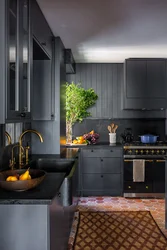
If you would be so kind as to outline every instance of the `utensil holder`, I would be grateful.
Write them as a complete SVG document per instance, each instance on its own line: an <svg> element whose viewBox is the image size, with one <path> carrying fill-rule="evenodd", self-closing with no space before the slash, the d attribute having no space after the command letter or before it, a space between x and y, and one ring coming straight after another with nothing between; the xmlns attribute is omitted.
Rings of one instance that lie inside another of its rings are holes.
<svg viewBox="0 0 167 250"><path fill-rule="evenodd" d="M109 140L110 144L116 143L116 133L109 133Z"/></svg>

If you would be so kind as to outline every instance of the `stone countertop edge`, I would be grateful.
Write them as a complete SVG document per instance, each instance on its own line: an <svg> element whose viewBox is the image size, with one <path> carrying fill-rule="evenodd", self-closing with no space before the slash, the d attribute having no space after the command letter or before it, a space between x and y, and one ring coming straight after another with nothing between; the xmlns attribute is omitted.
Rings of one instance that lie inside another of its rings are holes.
<svg viewBox="0 0 167 250"><path fill-rule="evenodd" d="M63 147L60 154L35 154L31 155L31 159L30 157L31 160L42 158L46 158L50 159L54 158L52 159L56 158L61 159L59 158L64 159L76 159L78 157L79 149L78 147L74 148L70 147L72 148L69 148Z"/></svg>
<svg viewBox="0 0 167 250"><path fill-rule="evenodd" d="M70 145L66 145L66 148L80 148L78 149L83 148L87 148L85 149L89 148L93 148L91 147L95 148L114 147L123 147L123 144L118 142L113 144L111 144L108 142L100 142L96 144L86 145L79 145L75 144L74 146L74 144Z"/></svg>
<svg viewBox="0 0 167 250"><path fill-rule="evenodd" d="M39 205L50 205L58 193L58 192L63 181L65 176L65 173L47 173L45 178L41 184L33 189L32 189L25 191L20 192L10 191L5 190L1 188L0 189L0 205L4 204L8 204L12 205L12 204Z"/></svg>

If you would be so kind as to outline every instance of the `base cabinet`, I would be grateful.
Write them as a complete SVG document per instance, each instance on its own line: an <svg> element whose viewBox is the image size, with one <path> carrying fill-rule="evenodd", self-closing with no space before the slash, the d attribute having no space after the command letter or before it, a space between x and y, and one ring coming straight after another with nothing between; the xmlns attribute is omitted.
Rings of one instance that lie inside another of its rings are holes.
<svg viewBox="0 0 167 250"><path fill-rule="evenodd" d="M81 194L83 196L118 196L122 196L123 191L122 184L122 149L115 147L116 148L108 149L82 149L81 154L80 174Z"/></svg>

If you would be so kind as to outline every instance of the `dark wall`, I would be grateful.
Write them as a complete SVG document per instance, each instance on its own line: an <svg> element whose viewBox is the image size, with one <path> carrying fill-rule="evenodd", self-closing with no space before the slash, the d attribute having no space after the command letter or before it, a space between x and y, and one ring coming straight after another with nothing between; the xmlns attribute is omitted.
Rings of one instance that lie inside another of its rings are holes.
<svg viewBox="0 0 167 250"><path fill-rule="evenodd" d="M122 138L120 135L124 132L125 128L132 128L132 131L134 136L134 140L140 140L139 135L150 133L159 136L158 140L165 140L165 119L86 119L81 123L76 123L73 127L73 137L79 136L92 130L100 134L99 142L108 142L109 140L109 136L107 126L111 124L112 122L118 125L117 134L117 142L122 142Z"/></svg>
<svg viewBox="0 0 167 250"><path fill-rule="evenodd" d="M82 86L87 89L92 87L98 95L98 99L93 107L89 108L93 118L104 118L102 119L109 118L119 119L121 118L126 119L133 118L131 119L138 118L165 118L165 110L144 110L146 111L138 110L124 110L123 107L124 87L123 89L124 81L124 63L77 63L76 66L76 74L67 75L67 81L70 82L75 81L73 82L77 83L81 82Z"/></svg>
<svg viewBox="0 0 167 250"><path fill-rule="evenodd" d="M138 134L139 135L147 133L152 133L158 135L160 140L165 140L165 111L157 110L141 111L143 110L123 110L122 106L123 98L123 90L124 74L123 63L80 63L76 65L76 74L67 75L67 81L70 82L75 81L73 82L77 83L81 82L82 86L87 89L92 87L98 95L98 99L96 103L90 110L92 117L86 119L81 123L75 124L73 128L73 137L81 135L90 131L93 129L101 135L99 141L108 141L108 133L107 126L112 122L116 123L119 127L117 131L117 141L121 141L120 134L124 132L124 129L129 127L132 128L135 140L139 140Z"/></svg>

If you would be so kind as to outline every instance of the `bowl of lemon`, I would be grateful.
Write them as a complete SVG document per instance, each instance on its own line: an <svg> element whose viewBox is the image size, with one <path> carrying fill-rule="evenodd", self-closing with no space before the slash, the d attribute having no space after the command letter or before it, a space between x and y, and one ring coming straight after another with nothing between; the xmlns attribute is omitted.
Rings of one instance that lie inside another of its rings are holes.
<svg viewBox="0 0 167 250"><path fill-rule="evenodd" d="M33 169L27 168L29 169L23 169L9 170L0 172L0 187L7 190L14 191L25 191L36 187L42 182L46 175L46 172L42 170L37 169Z"/></svg>

